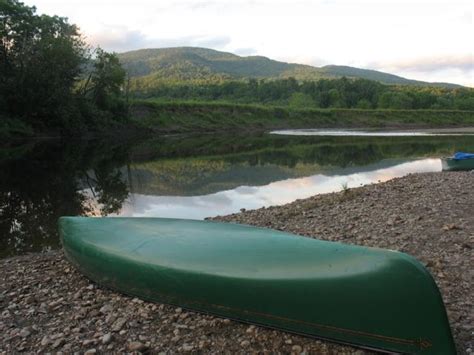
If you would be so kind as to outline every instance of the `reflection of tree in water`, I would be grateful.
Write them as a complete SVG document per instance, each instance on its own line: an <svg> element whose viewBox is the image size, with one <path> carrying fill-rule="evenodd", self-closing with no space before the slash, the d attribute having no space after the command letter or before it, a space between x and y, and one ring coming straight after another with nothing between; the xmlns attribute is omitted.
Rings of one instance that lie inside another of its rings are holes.
<svg viewBox="0 0 474 355"><path fill-rule="evenodd" d="M293 168L300 164L311 166L311 172L330 170L334 167L364 166L385 159L446 155L456 150L474 151L474 142L471 137L417 137L400 138L332 137L290 137L266 135L204 135L196 137L162 137L136 142L132 150L130 144L111 144L107 141L96 142L86 141L63 143L58 142L0 149L0 257L17 253L40 250L50 246L58 246L57 219L63 215L105 215L119 212L129 193L127 183L132 184L132 176L136 178L135 193L139 187L146 193L158 191L186 194L209 193L242 185L259 185L299 175ZM134 163L133 171L126 171L121 167L126 166L130 155Z"/></svg>
<svg viewBox="0 0 474 355"><path fill-rule="evenodd" d="M97 212L103 216L110 214L119 212L123 203L128 196L129 192L126 184L123 180L121 171L115 168L107 169L101 166L93 171L95 177L91 177L88 172L84 172L85 179L89 185L90 191L95 200L90 203L98 202L99 211L89 211L88 215L93 215Z"/></svg>
<svg viewBox="0 0 474 355"><path fill-rule="evenodd" d="M426 156L432 157L437 156L449 155L458 150L472 151L474 147L474 140L468 136L462 136L454 138L449 136L421 137L309 137L299 136L287 137L273 136L261 137L259 144L263 141L268 141L268 148L255 144L259 149L255 152L240 150L236 153L220 157L228 163L247 163L255 165L275 164L279 166L286 166L291 168L301 163L316 164L322 167L338 167L342 168L372 164L384 159L415 158Z"/></svg>
<svg viewBox="0 0 474 355"><path fill-rule="evenodd" d="M0 257L20 252L35 251L58 245L57 220L62 215L88 215L92 213L91 208L94 204L84 192L83 171L93 173L95 181L93 189L100 207L100 214L104 215L119 211L128 194L127 186L121 179L120 166L126 161L127 149L84 142L65 145L58 142L51 144L40 144L26 154L3 163L0 168Z"/></svg>

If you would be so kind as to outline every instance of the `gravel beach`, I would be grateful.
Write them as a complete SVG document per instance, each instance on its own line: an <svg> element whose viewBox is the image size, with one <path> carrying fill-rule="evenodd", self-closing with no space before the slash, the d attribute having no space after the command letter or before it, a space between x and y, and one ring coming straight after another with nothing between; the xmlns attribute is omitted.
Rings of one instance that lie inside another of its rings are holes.
<svg viewBox="0 0 474 355"><path fill-rule="evenodd" d="M367 351L187 311L180 308L148 302L125 296L101 287L89 281L75 270L65 259L60 250L44 254L33 254L0 260L0 353L23 352L50 352L79 353L130 352L173 353L177 352L234 353L268 353L367 354ZM474 174L467 172L446 172L410 175L383 183L313 197L282 206L266 208L215 218L216 220L255 225L282 230L314 238L398 250L411 254L427 266L441 290L459 354L474 353L474 324L472 284L474 273L472 251L474 244Z"/></svg>

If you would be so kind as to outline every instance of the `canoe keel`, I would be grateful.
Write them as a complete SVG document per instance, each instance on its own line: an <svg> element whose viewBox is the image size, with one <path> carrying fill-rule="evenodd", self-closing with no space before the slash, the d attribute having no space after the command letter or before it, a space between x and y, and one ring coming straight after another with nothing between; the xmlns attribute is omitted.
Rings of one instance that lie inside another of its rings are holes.
<svg viewBox="0 0 474 355"><path fill-rule="evenodd" d="M184 308L315 337L392 352L424 354L456 354L455 349L442 299L433 279L422 265L406 254L386 250L353 246L316 240L260 228L212 222L167 219L62 217L58 223L66 257L87 277L102 285L143 299L176 305Z"/></svg>

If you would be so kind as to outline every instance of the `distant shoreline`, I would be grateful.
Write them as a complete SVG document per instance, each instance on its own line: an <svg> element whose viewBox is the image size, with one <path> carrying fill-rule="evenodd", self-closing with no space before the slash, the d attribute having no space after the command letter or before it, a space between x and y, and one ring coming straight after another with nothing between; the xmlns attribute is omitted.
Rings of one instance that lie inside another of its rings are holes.
<svg viewBox="0 0 474 355"><path fill-rule="evenodd" d="M448 110L414 110L344 109L296 109L283 106L268 106L249 104L235 104L231 103L179 101L170 102L146 100L132 102L129 120L102 128L104 129L80 132L75 138L118 138L164 134L239 132L263 132L272 130L293 129L362 129L394 131L399 130L418 132L474 133L474 111ZM4 140L38 138L55 138L66 137L58 130L53 129L37 131L15 119L9 119L7 126L0 126L0 137Z"/></svg>
<svg viewBox="0 0 474 355"><path fill-rule="evenodd" d="M448 130L460 132L474 132L474 111L424 110L390 110L330 109L295 109L286 107L210 102L178 102L146 101L135 101L131 108L131 121L138 126L156 133L190 133L236 131L264 131L282 129L306 129L310 128L339 129L422 130Z"/></svg>
<svg viewBox="0 0 474 355"><path fill-rule="evenodd" d="M333 128L329 127L325 128L315 128L315 130L322 130L347 131L353 131L357 132L361 131L376 132L389 132L412 133L421 133L448 134L474 134L474 126L469 126L467 127L457 127L423 128L407 129L391 127L380 128L372 127L346 128ZM311 128L302 128L302 130L309 129ZM298 130L297 128L293 130Z"/></svg>
<svg viewBox="0 0 474 355"><path fill-rule="evenodd" d="M420 132L437 133L474 133L474 127L472 126L470 127L460 127L440 128L436 128L416 129L412 131L416 132Z"/></svg>

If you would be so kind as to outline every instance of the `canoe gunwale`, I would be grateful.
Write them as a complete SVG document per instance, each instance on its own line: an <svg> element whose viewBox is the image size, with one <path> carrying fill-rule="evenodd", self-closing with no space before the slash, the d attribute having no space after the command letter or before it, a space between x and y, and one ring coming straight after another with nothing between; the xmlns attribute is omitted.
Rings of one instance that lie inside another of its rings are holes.
<svg viewBox="0 0 474 355"><path fill-rule="evenodd" d="M186 303L191 304L211 306L216 308L236 311L247 314L262 316L271 319L277 319L289 322L308 325L317 328L325 328L348 334L353 334L362 335L371 338L382 339L391 343L416 346L420 349L427 349L433 345L428 340L418 339L414 340L389 337L381 335L368 333L356 330L348 329L327 325L312 323L281 317L274 316L267 314L232 308L226 306L194 301L188 301ZM361 343L347 342L330 337L320 336L310 333L296 331L290 328L284 328L270 325L267 323L262 323L255 321L250 321L239 317L226 316L225 318L241 323L255 325L279 331L283 331L297 335L330 342L336 344L340 344L388 354L394 354L394 352L386 349L368 346ZM65 253L67 260L83 273L86 278L104 288L133 297L137 297L150 302L157 303L156 299L131 292L127 292L110 284L98 282L85 271L68 256L67 252ZM174 299L175 297L167 295L161 295L163 299L160 303L170 306L180 307L188 311L222 318L222 314L198 308L194 308L188 305L166 300L167 298Z"/></svg>

